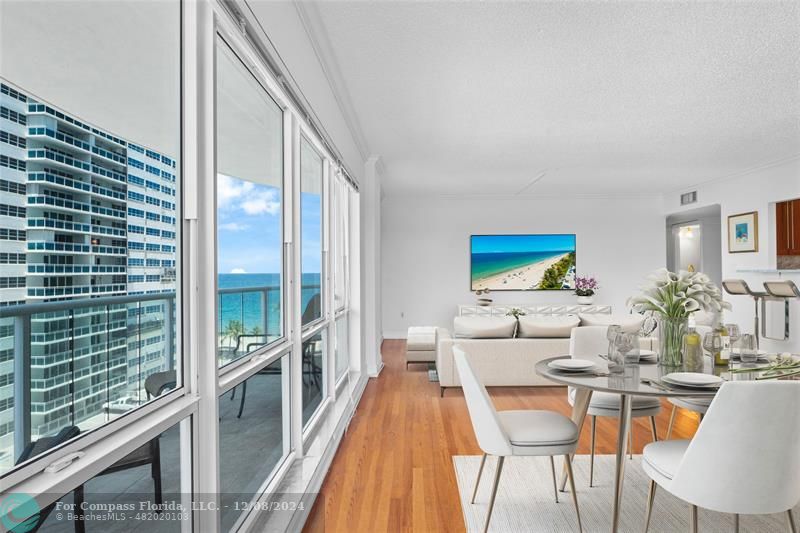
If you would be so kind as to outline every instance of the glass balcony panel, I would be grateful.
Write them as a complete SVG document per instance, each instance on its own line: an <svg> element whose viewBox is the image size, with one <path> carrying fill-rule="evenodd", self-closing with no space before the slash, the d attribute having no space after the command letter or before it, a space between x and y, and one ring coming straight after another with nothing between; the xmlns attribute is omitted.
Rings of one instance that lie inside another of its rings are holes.
<svg viewBox="0 0 800 533"><path fill-rule="evenodd" d="M289 452L289 376L290 357L286 355L261 370L242 383L219 397L219 426L221 502L221 531L232 531L242 517L242 502L248 502L259 495L261 487L270 479L279 463Z"/></svg>

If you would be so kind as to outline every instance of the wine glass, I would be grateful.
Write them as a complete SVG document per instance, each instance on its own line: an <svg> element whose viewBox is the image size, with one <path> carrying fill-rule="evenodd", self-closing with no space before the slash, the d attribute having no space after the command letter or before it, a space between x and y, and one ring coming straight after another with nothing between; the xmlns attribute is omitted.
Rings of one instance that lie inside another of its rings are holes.
<svg viewBox="0 0 800 533"><path fill-rule="evenodd" d="M756 363L758 356L757 343L754 335L750 334L745 334L741 336L740 343L740 358L742 363Z"/></svg>
<svg viewBox="0 0 800 533"><path fill-rule="evenodd" d="M728 332L731 345L732 349L731 351L733 354L733 348L737 342L741 337L741 332L738 324L731 323L723 325Z"/></svg>
<svg viewBox="0 0 800 533"><path fill-rule="evenodd" d="M722 347L722 340L718 332L710 332L705 334L703 341L703 348L714 358L717 353L721 351Z"/></svg>
<svg viewBox="0 0 800 533"><path fill-rule="evenodd" d="M626 353L627 354L632 351L635 345L635 341L639 339L635 334L627 333L621 333L616 336L614 343L617 350L620 354L624 362L635 362L633 361L627 361ZM636 356L637 361L638 363L638 350Z"/></svg>

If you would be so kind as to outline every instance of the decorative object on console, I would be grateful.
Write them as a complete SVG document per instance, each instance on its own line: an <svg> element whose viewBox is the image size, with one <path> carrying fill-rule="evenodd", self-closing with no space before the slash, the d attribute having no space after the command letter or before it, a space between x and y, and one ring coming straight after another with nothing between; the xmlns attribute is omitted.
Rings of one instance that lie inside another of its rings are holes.
<svg viewBox="0 0 800 533"><path fill-rule="evenodd" d="M491 292L489 288L479 289L479 290L475 291L476 296L478 296L477 304L480 306L488 306L492 304L493 300L485 296L483 297L480 296L487 295Z"/></svg>
<svg viewBox="0 0 800 533"><path fill-rule="evenodd" d="M513 290L571 290L575 289L576 238L574 234L544 234L540 235L472 235L470 240L471 248L471 290L489 289L506 291Z"/></svg>
<svg viewBox="0 0 800 533"><path fill-rule="evenodd" d="M687 332L689 315L700 310L708 312L718 313L724 309L731 309L730 304L722 301L722 291L704 274L683 271L677 274L664 269L659 269L648 277L648 283L643 287L640 295L628 299L628 304L634 310L640 313L651 311L659 316L658 334L660 363L667 366L673 366L682 364L683 337Z"/></svg>
<svg viewBox="0 0 800 533"><path fill-rule="evenodd" d="M575 277L575 293L578 297L577 302L583 305L591 305L593 302L593 297L595 293L599 288L597 281L594 277L591 276L587 277Z"/></svg>
<svg viewBox="0 0 800 533"><path fill-rule="evenodd" d="M506 314L508 316L512 316L517 319L521 316L525 316L527 313L521 309L516 307L512 307Z"/></svg>
<svg viewBox="0 0 800 533"><path fill-rule="evenodd" d="M728 216L728 249L729 253L735 253L758 252L758 212L754 211L735 215Z"/></svg>

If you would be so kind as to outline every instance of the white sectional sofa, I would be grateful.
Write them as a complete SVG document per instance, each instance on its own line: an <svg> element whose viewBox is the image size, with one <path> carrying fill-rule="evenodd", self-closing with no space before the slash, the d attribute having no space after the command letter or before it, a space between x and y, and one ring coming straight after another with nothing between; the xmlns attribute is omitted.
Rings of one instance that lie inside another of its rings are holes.
<svg viewBox="0 0 800 533"><path fill-rule="evenodd" d="M480 316L464 316L455 318L453 334L447 329L439 328L436 356L437 369L442 395L447 387L460 387L460 382L453 358L453 346L459 345L468 355L475 372L486 386L554 386L553 382L539 376L534 371L535 364L545 358L569 355L570 333L572 329L581 325L603 325L618 324L630 331L637 331L641 326L643 319L640 315L604 315L587 316L565 315L559 316L521 317L521 325L512 317ZM652 349L654 340L644 337L641 341L641 348ZM540 335L536 337L520 337L526 333Z"/></svg>

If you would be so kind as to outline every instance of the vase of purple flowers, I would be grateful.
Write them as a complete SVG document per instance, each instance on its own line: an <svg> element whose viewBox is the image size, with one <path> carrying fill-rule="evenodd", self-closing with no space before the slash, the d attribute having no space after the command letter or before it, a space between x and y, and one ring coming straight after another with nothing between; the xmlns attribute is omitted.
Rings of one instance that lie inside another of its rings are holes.
<svg viewBox="0 0 800 533"><path fill-rule="evenodd" d="M581 277L579 276L575 278L575 293L577 296L577 303L583 305L591 305L594 300L593 298L595 293L599 288L597 281L594 277Z"/></svg>

